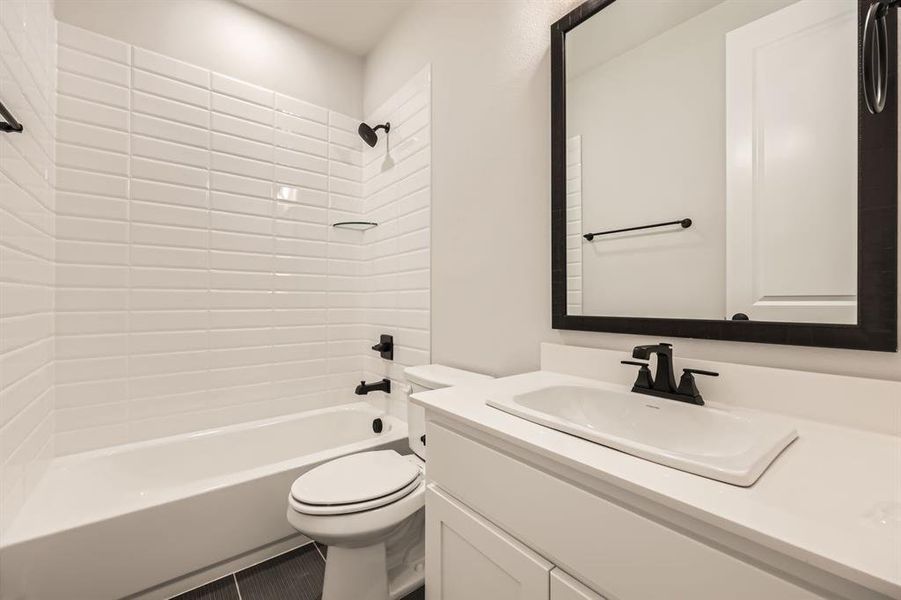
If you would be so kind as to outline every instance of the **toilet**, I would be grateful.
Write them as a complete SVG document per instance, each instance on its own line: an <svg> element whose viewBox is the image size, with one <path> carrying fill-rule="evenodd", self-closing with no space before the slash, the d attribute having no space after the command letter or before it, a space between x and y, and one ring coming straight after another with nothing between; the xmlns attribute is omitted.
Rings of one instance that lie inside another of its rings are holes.
<svg viewBox="0 0 901 600"><path fill-rule="evenodd" d="M402 455L393 450L370 451L346 456L325 463L300 476L291 487L287 517L293 527L310 538L328 546L325 577L322 600L396 600L420 587L424 576L425 419L423 409L408 402L408 440L412 454ZM404 372L412 393L487 380L492 377L439 365L408 367Z"/></svg>

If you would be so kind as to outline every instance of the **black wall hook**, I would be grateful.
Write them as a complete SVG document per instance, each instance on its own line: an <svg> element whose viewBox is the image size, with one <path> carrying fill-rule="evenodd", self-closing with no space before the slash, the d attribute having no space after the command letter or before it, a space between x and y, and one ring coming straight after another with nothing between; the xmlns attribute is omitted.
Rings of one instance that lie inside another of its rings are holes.
<svg viewBox="0 0 901 600"><path fill-rule="evenodd" d="M0 101L0 115L4 120L4 122L0 122L0 131L7 132L22 132L24 128L12 115Z"/></svg>

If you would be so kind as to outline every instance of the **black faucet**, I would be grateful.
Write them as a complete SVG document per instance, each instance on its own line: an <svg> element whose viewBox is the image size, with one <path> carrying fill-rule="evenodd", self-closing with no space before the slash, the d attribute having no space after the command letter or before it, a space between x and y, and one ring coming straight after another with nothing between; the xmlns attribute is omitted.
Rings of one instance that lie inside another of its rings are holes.
<svg viewBox="0 0 901 600"><path fill-rule="evenodd" d="M660 343L656 345L649 345L637 346L633 349L632 357L638 359L649 360L652 354L657 354L656 372L651 383L651 388L659 392L672 393L676 391L676 385L674 377L674 372L672 356L672 344L666 343Z"/></svg>
<svg viewBox="0 0 901 600"><path fill-rule="evenodd" d="M375 383L366 383L365 381L361 381L359 385L355 388L355 395L366 395L371 392L376 391L381 391L389 394L391 390L391 382L389 378L384 378L380 381Z"/></svg>
<svg viewBox="0 0 901 600"><path fill-rule="evenodd" d="M632 357L638 359L649 360L652 354L657 355L656 374L652 377L647 363L632 361L620 361L624 364L640 366L639 374L632 389L633 392L686 402L702 406L704 402L695 382L694 375L719 376L716 372L694 369L684 369L678 387L675 381L674 374L672 345L668 343L660 343L655 345L636 346L633 350Z"/></svg>

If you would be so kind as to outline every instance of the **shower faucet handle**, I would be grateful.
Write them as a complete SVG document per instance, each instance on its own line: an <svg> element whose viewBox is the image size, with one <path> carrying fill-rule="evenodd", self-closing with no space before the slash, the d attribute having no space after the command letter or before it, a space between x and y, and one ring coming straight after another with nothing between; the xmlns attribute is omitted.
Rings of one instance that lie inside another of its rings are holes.
<svg viewBox="0 0 901 600"><path fill-rule="evenodd" d="M371 347L372 350L380 353L381 358L388 360L393 360L393 355L394 347L392 335L382 334L379 342Z"/></svg>

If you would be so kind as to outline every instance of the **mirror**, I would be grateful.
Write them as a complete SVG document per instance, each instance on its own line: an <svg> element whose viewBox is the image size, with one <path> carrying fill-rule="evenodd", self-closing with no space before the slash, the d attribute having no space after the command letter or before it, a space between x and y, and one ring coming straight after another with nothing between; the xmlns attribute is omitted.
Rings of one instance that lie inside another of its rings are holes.
<svg viewBox="0 0 901 600"><path fill-rule="evenodd" d="M890 42L880 64L892 74L887 109L875 115L861 103L860 35L871 2L846 0L618 0L587 2L552 27L553 109L554 324L556 328L644 333L893 350L897 347L897 128L895 11L886 9L883 21ZM881 209L884 221L875 222L868 209Z"/></svg>

